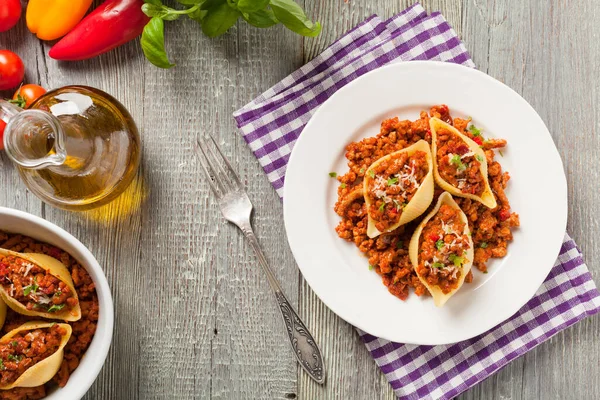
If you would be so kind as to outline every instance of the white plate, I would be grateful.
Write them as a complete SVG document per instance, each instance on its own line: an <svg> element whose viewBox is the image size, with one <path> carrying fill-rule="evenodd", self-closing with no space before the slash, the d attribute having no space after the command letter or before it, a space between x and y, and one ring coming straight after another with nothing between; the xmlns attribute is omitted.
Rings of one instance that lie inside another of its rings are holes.
<svg viewBox="0 0 600 400"><path fill-rule="evenodd" d="M453 343L479 335L513 315L532 297L550 271L558 255L566 228L567 212L567 187L561 159L545 124L529 104L513 90L482 72L450 63L418 61L389 65L362 76L335 93L313 116L295 145L287 169L284 194L284 219L289 242L298 265L309 285L325 304L344 320L373 335L397 342L432 345ZM520 215L521 227L516 229L506 257L489 261L487 275L474 270L474 282L465 285L443 308L435 308L431 297L418 298L413 291L406 302L391 295L375 272L368 269L368 262L354 245L339 238L334 230L340 219L334 211L338 182L327 175L331 171L346 172L345 146L350 142L378 134L381 120L391 117L416 120L420 112L438 104L448 104L453 116L472 116L476 126L482 128L486 137L508 139L508 147L496 158L511 176L506 192L513 211Z"/></svg>

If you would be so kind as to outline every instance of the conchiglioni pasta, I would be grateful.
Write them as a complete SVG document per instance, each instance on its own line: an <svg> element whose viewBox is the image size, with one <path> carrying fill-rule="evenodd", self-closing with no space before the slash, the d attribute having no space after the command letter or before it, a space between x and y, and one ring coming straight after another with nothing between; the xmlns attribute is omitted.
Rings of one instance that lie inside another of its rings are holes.
<svg viewBox="0 0 600 400"><path fill-rule="evenodd" d="M480 202L490 208L494 208L498 205L489 184L487 159L483 150L476 142L460 132L453 126L437 118L430 118L429 122L432 136L432 151L435 181L441 187L453 195L472 199Z"/></svg>
<svg viewBox="0 0 600 400"><path fill-rule="evenodd" d="M448 192L444 192L439 197L435 207L421 222L414 232L409 245L409 256L416 274L432 296L436 306L441 307L459 290L471 268L474 257L473 245L467 217Z"/></svg>
<svg viewBox="0 0 600 400"><path fill-rule="evenodd" d="M368 214L368 226L367 233L369 237L373 238L384 232L389 232L413 220L422 214L430 205L433 195L434 182L432 173L433 163L429 145L424 139L406 148L389 154L377 160L367 169L363 184L364 196Z"/></svg>
<svg viewBox="0 0 600 400"><path fill-rule="evenodd" d="M66 266L54 258L43 254L24 254L2 249L0 249L0 297L11 309L20 314L45 318L69 321L78 321L81 317L81 309L71 276Z"/></svg>
<svg viewBox="0 0 600 400"><path fill-rule="evenodd" d="M63 349L71 337L72 329L70 325L61 323L30 321L10 331L0 339L0 390L6 390L18 387L35 387L45 384L58 372L63 360Z"/></svg>

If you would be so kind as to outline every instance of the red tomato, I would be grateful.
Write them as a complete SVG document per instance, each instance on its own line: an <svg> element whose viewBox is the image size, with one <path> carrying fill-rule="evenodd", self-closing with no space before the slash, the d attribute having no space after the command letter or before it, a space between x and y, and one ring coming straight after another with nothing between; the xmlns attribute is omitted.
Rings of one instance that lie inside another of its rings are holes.
<svg viewBox="0 0 600 400"><path fill-rule="evenodd" d="M4 135L4 130L6 126L6 124L4 121L0 120L0 149L1 151L4 147L3 137Z"/></svg>
<svg viewBox="0 0 600 400"><path fill-rule="evenodd" d="M2 0L0 3L0 32L7 31L16 25L20 18L22 10L20 0Z"/></svg>
<svg viewBox="0 0 600 400"><path fill-rule="evenodd" d="M502 221L504 221L510 218L511 214L509 210L507 209L502 209L499 214L499 219Z"/></svg>
<svg viewBox="0 0 600 400"><path fill-rule="evenodd" d="M12 89L19 85L22 81L24 76L24 64L18 55L11 51L7 50L0 50L0 90Z"/></svg>
<svg viewBox="0 0 600 400"><path fill-rule="evenodd" d="M472 139L479 145L482 145L483 143L483 141L481 137L480 136L476 136Z"/></svg>
<svg viewBox="0 0 600 400"><path fill-rule="evenodd" d="M43 87L33 84L27 84L20 87L15 93L12 99L17 101L16 104L23 108L28 108L33 102L47 92Z"/></svg>

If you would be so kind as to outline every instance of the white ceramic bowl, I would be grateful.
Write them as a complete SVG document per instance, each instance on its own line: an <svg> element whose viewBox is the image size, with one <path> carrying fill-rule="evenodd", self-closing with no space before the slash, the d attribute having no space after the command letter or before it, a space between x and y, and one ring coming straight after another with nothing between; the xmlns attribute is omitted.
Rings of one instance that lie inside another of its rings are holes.
<svg viewBox="0 0 600 400"><path fill-rule="evenodd" d="M48 395L44 400L78 400L85 395L97 377L105 361L111 344L114 320L113 302L109 286L103 271L97 261L88 249L78 240L64 230L41 218L21 211L0 207L0 230L8 232L22 234L58 247L71 254L88 272L95 284L99 302L99 317L96 332L91 344L77 368L70 377L66 386L56 390Z"/></svg>

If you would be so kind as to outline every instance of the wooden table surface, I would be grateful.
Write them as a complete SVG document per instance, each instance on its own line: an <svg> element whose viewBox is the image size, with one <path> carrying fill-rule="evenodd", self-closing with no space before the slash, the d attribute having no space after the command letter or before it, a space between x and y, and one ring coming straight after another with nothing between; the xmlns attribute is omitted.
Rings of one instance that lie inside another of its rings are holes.
<svg viewBox="0 0 600 400"><path fill-rule="evenodd" d="M317 39L303 39L279 27L263 31L241 24L219 39L204 38L193 21L167 23L167 47L178 66L165 72L145 61L137 41L88 62L60 64L46 57L49 47L28 33L23 22L9 33L0 34L0 47L18 52L27 64L26 80L51 88L72 84L85 84L105 90L121 100L137 121L143 138L143 163L138 180L126 196L99 210L85 213L66 212L44 205L25 188L5 154L0 154L0 204L39 215L69 231L89 247L105 270L114 296L116 321L112 348L105 366L86 399L182 399L203 398L256 399L393 399L394 393L361 342L354 328L336 316L320 302L300 275L287 244L282 219L282 205L244 141L236 131L232 112L318 54L337 37L373 13L387 18L411 4L408 0L305 0L306 12L323 23L323 33ZM550 129L565 166L569 187L569 231L579 244L597 281L600 271L598 176L600 69L600 10L593 0L570 2L562 0L423 0L427 11L441 10L464 41L478 67L516 90L538 111ZM236 228L223 222L193 154L193 143L200 132L215 135L245 181L255 208L254 223L257 235L285 291L315 335L325 357L328 379L325 386L314 384L297 366L266 280L249 247ZM466 399L600 399L600 318L590 318L559 334L460 397Z"/></svg>

